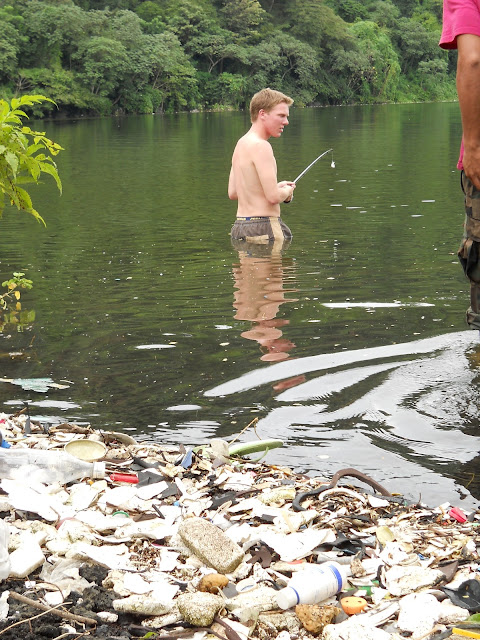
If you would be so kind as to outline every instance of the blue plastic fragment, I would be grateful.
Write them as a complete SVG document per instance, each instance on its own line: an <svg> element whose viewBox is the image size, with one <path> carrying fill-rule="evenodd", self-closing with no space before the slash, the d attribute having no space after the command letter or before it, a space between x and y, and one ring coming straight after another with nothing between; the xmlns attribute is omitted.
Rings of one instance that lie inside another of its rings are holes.
<svg viewBox="0 0 480 640"><path fill-rule="evenodd" d="M183 468L188 468L192 465L193 461L193 449L189 449L185 454L180 464Z"/></svg>

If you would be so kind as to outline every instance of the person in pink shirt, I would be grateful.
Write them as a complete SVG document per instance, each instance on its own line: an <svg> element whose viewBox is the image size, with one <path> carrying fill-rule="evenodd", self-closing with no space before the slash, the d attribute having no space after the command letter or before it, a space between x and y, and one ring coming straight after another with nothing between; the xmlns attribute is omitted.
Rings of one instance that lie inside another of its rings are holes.
<svg viewBox="0 0 480 640"><path fill-rule="evenodd" d="M458 49L457 80L457 89L462 121L463 135L457 167L461 170L462 189L465 195L465 217L464 234L458 255L466 275L470 281L470 307L467 312L467 322L472 329L480 329L480 0L444 0L443 9L443 26L440 44L443 49Z"/></svg>

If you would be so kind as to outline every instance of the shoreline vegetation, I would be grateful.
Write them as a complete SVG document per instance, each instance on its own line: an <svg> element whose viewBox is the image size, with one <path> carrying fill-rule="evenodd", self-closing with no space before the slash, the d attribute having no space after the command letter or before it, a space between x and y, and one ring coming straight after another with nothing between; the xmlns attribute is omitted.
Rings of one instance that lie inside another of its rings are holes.
<svg viewBox="0 0 480 640"><path fill-rule="evenodd" d="M95 114L89 114L69 115L65 113L47 114L41 119L49 121L76 121L80 119L95 119L102 117L121 118L140 115L151 115L156 116L185 114L202 113L220 113L237 112L248 113L248 107L234 107L226 105L221 106L217 106L209 108L196 108L185 110L172 111L167 114L160 111L149 114L133 113L114 113L105 115ZM441 100L424 100L426 101L411 100L399 101L394 103L390 102L380 102L367 104L358 102L333 104L316 104L306 105L296 108L309 109L324 109L338 107L347 107L370 106L417 104L432 103L437 103L442 102L446 103L459 102L456 98ZM295 110L295 105L292 105L291 109Z"/></svg>
<svg viewBox="0 0 480 640"><path fill-rule="evenodd" d="M442 51L438 46L441 30L442 0L245 0L16 0L0 0L0 95L7 100L27 94L42 94L55 102L36 105L27 113L39 118L69 118L202 111L242 110L259 87L271 86L294 97L296 107L455 101L456 51Z"/></svg>

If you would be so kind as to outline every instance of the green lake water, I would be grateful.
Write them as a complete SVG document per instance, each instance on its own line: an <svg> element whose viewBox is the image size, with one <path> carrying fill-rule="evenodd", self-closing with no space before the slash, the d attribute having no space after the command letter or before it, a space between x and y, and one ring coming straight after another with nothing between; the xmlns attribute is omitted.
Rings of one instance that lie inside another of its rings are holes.
<svg viewBox="0 0 480 640"><path fill-rule="evenodd" d="M329 476L342 467L357 467L391 489L434 505L447 501L469 508L480 500L480 480L476 474L479 445L479 392L480 341L463 323L469 290L456 257L463 221L463 205L456 165L461 129L457 103L291 110L290 125L279 140L272 140L280 179L292 179L321 152L332 147L335 169L328 153L298 184L294 200L281 214L295 235L284 255L258 257L236 253L228 236L236 206L226 196L230 160L235 141L250 126L245 113L203 113L59 122L32 122L65 148L57 160L65 191L60 197L50 182L32 189L35 204L47 222L46 230L26 215L7 209L0 227L0 272L3 281L14 271L25 270L35 287L22 295L24 330L8 327L0 336L1 377L16 380L48 378L68 388L37 391L4 382L0 386L0 410L11 414L28 402L32 416L45 423L72 422L89 423L95 428L129 432L138 439L193 446L217 437L231 439L256 416L258 437L283 439L284 447L268 453L267 462L291 465L297 471ZM256 438L254 431L243 434L243 440Z"/></svg>

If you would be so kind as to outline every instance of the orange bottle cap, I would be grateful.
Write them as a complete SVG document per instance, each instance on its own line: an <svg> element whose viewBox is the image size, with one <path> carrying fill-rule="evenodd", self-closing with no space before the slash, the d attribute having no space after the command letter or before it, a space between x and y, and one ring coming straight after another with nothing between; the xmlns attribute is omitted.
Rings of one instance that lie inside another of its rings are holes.
<svg viewBox="0 0 480 640"><path fill-rule="evenodd" d="M345 613L349 615L353 615L359 613L365 609L368 605L367 601L363 598L355 596L348 596L340 600L340 603Z"/></svg>

